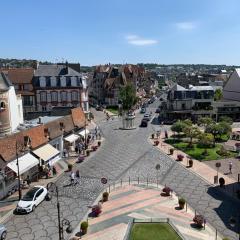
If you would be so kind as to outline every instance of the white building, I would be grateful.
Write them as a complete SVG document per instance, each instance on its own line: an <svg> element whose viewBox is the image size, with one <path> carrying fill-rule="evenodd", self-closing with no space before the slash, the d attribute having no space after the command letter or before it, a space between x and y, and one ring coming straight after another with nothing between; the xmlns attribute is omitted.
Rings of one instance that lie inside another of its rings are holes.
<svg viewBox="0 0 240 240"><path fill-rule="evenodd" d="M23 123L23 113L22 100L21 95L16 95L14 87L4 73L0 73L0 136L3 136L10 133L14 132L21 123Z"/></svg>

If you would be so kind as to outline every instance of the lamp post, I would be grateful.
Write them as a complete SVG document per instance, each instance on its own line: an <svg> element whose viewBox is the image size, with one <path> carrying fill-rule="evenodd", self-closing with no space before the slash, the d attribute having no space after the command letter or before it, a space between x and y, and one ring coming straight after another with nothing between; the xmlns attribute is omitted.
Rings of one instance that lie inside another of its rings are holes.
<svg viewBox="0 0 240 240"><path fill-rule="evenodd" d="M85 117L85 140L84 138L85 142L85 151L87 148L87 143L86 134L87 136L86 131L86 124L87 126L86 121L86 115Z"/></svg>
<svg viewBox="0 0 240 240"><path fill-rule="evenodd" d="M49 182L47 185L48 192L54 192L56 193L57 201L57 205L58 221L58 226L59 240L64 240L64 226L67 226L66 231L67 233L71 233L72 231L72 229L70 221L66 219L61 220L60 211L59 194L58 186L54 183L53 182Z"/></svg>
<svg viewBox="0 0 240 240"><path fill-rule="evenodd" d="M21 185L20 176L19 159L19 153L24 153L31 145L31 139L27 136L25 136L23 140L24 140L23 143L20 139L16 139L15 149L16 151L16 156L17 164L16 162L17 168L18 182L18 186L19 200L20 200L22 196Z"/></svg>

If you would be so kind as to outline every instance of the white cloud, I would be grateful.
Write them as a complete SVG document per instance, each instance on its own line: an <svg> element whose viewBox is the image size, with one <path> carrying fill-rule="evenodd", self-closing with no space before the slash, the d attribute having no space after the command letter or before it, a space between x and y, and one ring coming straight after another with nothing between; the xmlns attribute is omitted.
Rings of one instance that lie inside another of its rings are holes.
<svg viewBox="0 0 240 240"><path fill-rule="evenodd" d="M196 23L192 22L178 22L177 24L176 22L176 27L181 30L192 30L196 28Z"/></svg>
<svg viewBox="0 0 240 240"><path fill-rule="evenodd" d="M147 39L140 37L136 35L129 35L125 37L128 43L133 45L140 46L153 45L158 43L158 41L153 39Z"/></svg>

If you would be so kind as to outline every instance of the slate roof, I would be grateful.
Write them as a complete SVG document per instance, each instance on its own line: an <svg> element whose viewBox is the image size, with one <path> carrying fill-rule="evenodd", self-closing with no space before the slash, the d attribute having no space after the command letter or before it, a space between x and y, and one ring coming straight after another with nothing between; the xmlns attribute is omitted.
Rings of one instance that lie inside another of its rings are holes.
<svg viewBox="0 0 240 240"><path fill-rule="evenodd" d="M37 69L38 70L35 70L34 76L82 76L82 74L74 70L70 67L66 67L66 65L63 65L55 64L53 65L39 65Z"/></svg>
<svg viewBox="0 0 240 240"><path fill-rule="evenodd" d="M7 91L12 84L7 77L3 72L0 72L0 91L3 90L3 91Z"/></svg>

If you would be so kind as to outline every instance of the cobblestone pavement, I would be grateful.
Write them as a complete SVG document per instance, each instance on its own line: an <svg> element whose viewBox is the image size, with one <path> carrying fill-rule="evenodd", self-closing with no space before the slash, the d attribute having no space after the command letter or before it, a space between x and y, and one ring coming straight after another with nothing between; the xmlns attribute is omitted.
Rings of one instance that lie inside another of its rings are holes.
<svg viewBox="0 0 240 240"><path fill-rule="evenodd" d="M101 148L94 153L84 162L75 166L75 169L79 169L81 176L80 183L73 187L66 186L70 181L69 174L66 173L58 179L57 184L60 189L61 216L72 221L72 226L77 228L77 226L88 210L87 206L91 205L103 189L100 179L102 177L108 178L110 182L122 178L127 179L129 175L133 178L144 178L148 177L154 180L157 178L157 173L155 168L156 164L160 164L160 169L158 174L162 184L168 184L179 194L185 197L189 203L201 213L205 214L208 221L213 223L219 230L223 232L232 239L236 239L234 233L226 228L223 222L228 220L230 215L233 214L232 209L236 211L240 210L237 202L233 202L227 197L223 198L222 194L216 195L217 192L213 189L208 190L208 186L206 182L186 169L177 164L167 156L159 151L149 144L147 139L150 133L155 129L160 128L156 121L147 128L138 128L134 130L119 130L121 123L120 119L116 118L107 122L106 121L102 112L99 112L100 117L96 116L95 120L99 121L99 125L105 140L102 144ZM15 240L19 239L26 240L34 239L43 240L53 240L58 239L57 218L56 199L54 196L50 202L44 202L34 210L36 211L27 215L14 215L6 224L8 231L7 239ZM136 121L136 125L139 124L142 116L137 114Z"/></svg>

